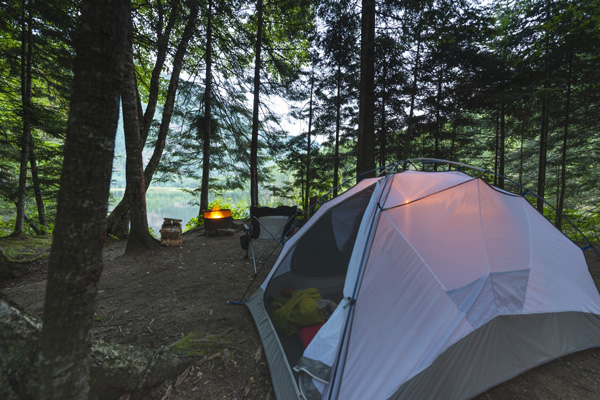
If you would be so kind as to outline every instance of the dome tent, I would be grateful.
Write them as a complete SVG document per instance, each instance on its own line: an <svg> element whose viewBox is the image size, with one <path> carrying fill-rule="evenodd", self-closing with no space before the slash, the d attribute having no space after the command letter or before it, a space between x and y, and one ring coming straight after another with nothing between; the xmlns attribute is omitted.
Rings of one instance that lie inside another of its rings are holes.
<svg viewBox="0 0 600 400"><path fill-rule="evenodd" d="M278 399L383 399L428 398L460 399L472 397L535 366L576 351L600 345L600 297L587 268L582 251L533 208L523 197L498 189L459 171L433 172L406 171L379 178L365 179L340 196L324 204L296 235L287 242L266 280L246 303L256 323L264 348ZM304 350L296 338L283 335L274 327L266 308L271 298L290 285L296 289L317 288L324 297L340 305Z"/></svg>

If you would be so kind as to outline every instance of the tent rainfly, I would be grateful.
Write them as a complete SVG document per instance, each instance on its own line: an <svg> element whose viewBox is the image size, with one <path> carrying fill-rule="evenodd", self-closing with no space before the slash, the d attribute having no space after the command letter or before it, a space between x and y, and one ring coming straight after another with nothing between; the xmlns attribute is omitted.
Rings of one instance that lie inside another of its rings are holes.
<svg viewBox="0 0 600 400"><path fill-rule="evenodd" d="M343 194L321 206L312 218L286 244L265 281L246 303L256 323L265 351L277 399L467 399L536 366L570 353L600 345L600 297L590 274L582 251L533 208L525 198L499 189L459 171L433 172L406 171L379 178L365 179ZM282 293L317 288L321 297L337 303L335 310L305 348L296 334L283 333L273 322L272 307Z"/></svg>

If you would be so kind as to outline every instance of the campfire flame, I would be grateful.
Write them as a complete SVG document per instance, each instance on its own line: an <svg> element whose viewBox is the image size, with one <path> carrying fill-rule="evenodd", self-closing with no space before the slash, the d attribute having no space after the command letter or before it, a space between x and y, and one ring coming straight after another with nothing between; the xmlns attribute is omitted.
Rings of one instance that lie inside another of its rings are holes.
<svg viewBox="0 0 600 400"><path fill-rule="evenodd" d="M231 214L229 210L225 210L221 211L219 206L215 206L209 211L204 212L204 218L207 219L218 219L227 217L231 216Z"/></svg>

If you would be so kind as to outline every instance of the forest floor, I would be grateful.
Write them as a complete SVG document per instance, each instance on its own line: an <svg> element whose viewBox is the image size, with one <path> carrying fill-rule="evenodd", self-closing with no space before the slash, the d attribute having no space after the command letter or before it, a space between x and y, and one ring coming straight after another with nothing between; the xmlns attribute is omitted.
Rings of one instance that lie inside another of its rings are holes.
<svg viewBox="0 0 600 400"><path fill-rule="evenodd" d="M277 257L273 255L255 280L251 260L244 258L245 251L240 248L239 232L233 235L205 236L201 230L184 235L183 247L165 247L132 256L123 254L125 243L111 241L105 245L104 256L105 265L100 282L95 318L94 336L110 342L159 349L185 338L203 345L204 358L179 376L156 387L149 396L150 400L227 399L275 399L266 362L259 337L251 317L245 306L227 305L228 301L239 301L250 285L246 298L260 285ZM501 399L596 399L600 397L600 347L569 355L536 368L488 391L476 398L480 400ZM23 277L0 284L0 292L33 314L42 315L47 261L37 261L28 267ZM589 266L596 282L600 282L600 262L587 252Z"/></svg>

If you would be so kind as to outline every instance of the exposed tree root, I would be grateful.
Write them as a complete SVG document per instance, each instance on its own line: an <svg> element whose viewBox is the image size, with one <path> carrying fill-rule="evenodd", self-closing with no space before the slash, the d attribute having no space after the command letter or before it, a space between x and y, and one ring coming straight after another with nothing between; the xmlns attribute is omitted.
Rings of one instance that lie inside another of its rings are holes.
<svg viewBox="0 0 600 400"><path fill-rule="evenodd" d="M120 345L98 340L93 343L90 373L90 399L115 399L124 394L130 394L129 399L143 399L148 390L164 381L178 376L188 367L207 359L208 352L215 352L215 344L225 346L226 343L206 343L202 340L187 337L180 341L155 351L128 345ZM0 295L0 398L9 400L34 398L38 387L38 379L37 363L39 347L39 340L42 324L40 318L28 314Z"/></svg>

